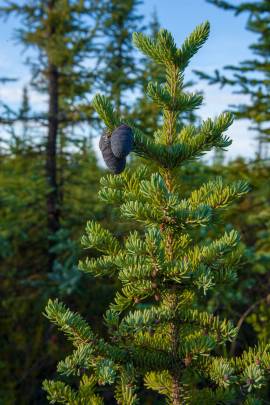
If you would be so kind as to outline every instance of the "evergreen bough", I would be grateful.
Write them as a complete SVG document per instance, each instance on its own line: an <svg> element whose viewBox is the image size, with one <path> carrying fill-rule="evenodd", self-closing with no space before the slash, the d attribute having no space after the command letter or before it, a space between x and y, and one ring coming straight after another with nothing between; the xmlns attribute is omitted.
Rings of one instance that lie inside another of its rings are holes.
<svg viewBox="0 0 270 405"><path fill-rule="evenodd" d="M163 110L163 124L152 137L148 137L130 122L125 122L134 130L134 152L156 164L156 172L152 174L146 166L133 170L127 169L119 176L109 175L101 180L100 198L110 204L118 205L124 218L141 223L138 231L132 231L122 243L96 222L88 222L82 241L84 248L93 248L100 252L100 257L87 259L79 264L81 270L95 276L117 276L122 285L104 317L108 332L107 339L98 337L80 315L72 312L57 300L50 300L46 309L46 316L64 332L74 345L74 352L58 365L58 371L65 376L81 376L77 390L60 381L44 381L44 387L51 403L80 404L103 404L99 386L113 385L117 403L128 405L142 403L139 387L143 378L145 387L161 394L169 404L240 404L260 404L260 390L266 383L270 361L269 346L253 348L236 358L230 358L226 354L226 344L236 338L237 330L231 323L203 310L204 295L213 288L223 287L235 279L240 255L239 248L239 237L236 231L226 232L216 240L201 237L200 229L204 229L204 235L218 220L226 207L249 190L247 184L241 181L228 185L224 184L221 178L209 182L185 196L181 195L177 168L188 161L199 157L213 148L227 148L231 142L224 133L233 122L232 114L223 113L214 120L208 119L198 127L192 125L184 126L181 122L182 114L197 108L202 104L202 96L183 92L183 73L192 57L207 40L210 23L206 22L195 29L178 49L171 34L166 30L161 30L156 38L152 39L140 33L134 33L134 43L142 52L164 68L166 75L166 84L150 83L148 87L148 96ZM93 105L106 125L106 130L111 132L122 123L107 97L96 95Z"/></svg>

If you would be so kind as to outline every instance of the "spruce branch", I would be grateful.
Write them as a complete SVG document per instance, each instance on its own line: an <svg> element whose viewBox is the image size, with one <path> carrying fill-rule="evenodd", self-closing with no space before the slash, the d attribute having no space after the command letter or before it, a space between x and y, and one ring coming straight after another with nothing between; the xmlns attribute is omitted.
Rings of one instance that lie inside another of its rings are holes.
<svg viewBox="0 0 270 405"><path fill-rule="evenodd" d="M121 373L116 385L115 393L115 397L118 403L121 404L131 405L135 405L139 404L139 399L136 393L136 372L131 364L127 364L126 366L121 368Z"/></svg>
<svg viewBox="0 0 270 405"><path fill-rule="evenodd" d="M96 405L103 405L104 403L103 399L99 395L95 394L94 389L96 381L92 376L88 377L87 376L83 376L80 382L79 389L77 393L68 385L60 381L51 381L45 380L43 383L43 388L47 393L47 398L51 404L60 403L68 405L79 405L83 404Z"/></svg>
<svg viewBox="0 0 270 405"><path fill-rule="evenodd" d="M210 31L210 24L207 20L206 22L196 27L195 29L184 42L182 46L178 52L178 62L182 70L186 68L190 60L198 51L201 48L208 38Z"/></svg>
<svg viewBox="0 0 270 405"><path fill-rule="evenodd" d="M75 346L79 346L81 344L91 343L94 339L94 335L91 329L84 319L79 315L70 311L64 304L60 302L56 298L54 301L50 299L45 309L45 315L51 322L55 324L67 335L68 339L72 341Z"/></svg>
<svg viewBox="0 0 270 405"><path fill-rule="evenodd" d="M51 381L45 380L43 383L43 388L47 393L47 397L50 403L55 404L53 403L72 404L76 404L77 400L77 395L75 391L73 391L71 387L67 385L60 381Z"/></svg>
<svg viewBox="0 0 270 405"><path fill-rule="evenodd" d="M163 371L161 372L151 372L146 374L145 379L145 385L146 387L166 396L169 401L171 401L172 385L172 379L170 373L167 371Z"/></svg>
<svg viewBox="0 0 270 405"><path fill-rule="evenodd" d="M94 98L92 102L93 107L99 115L100 117L104 122L108 130L111 132L117 127L120 125L120 121L118 115L115 111L109 99L103 95L97 94Z"/></svg>
<svg viewBox="0 0 270 405"><path fill-rule="evenodd" d="M90 360L94 352L92 344L79 344L72 354L64 360L59 362L57 366L57 373L68 376L78 376L82 374L87 370L91 369L91 362Z"/></svg>
<svg viewBox="0 0 270 405"><path fill-rule="evenodd" d="M86 226L85 234L82 238L81 243L86 248L91 248L93 247L98 250L105 253L113 255L117 254L120 250L120 245L118 241L109 231L104 229L97 223L93 221L89 221Z"/></svg>

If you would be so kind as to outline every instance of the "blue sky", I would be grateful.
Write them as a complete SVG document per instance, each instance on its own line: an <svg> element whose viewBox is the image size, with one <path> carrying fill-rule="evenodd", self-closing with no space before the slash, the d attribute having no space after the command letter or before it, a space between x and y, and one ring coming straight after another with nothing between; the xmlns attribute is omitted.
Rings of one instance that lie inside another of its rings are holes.
<svg viewBox="0 0 270 405"><path fill-rule="evenodd" d="M254 40L254 36L245 29L246 16L234 17L232 13L221 10L209 4L204 0L145 0L141 10L147 21L155 8L162 27L169 29L174 35L176 41L179 46L186 36L192 31L196 25L206 20L211 22L211 32L209 40L194 58L187 71L187 78L191 76L192 69L198 69L210 72L227 64L236 64L252 55L247 46ZM29 70L23 63L25 59L22 49L14 40L15 21L11 19L0 24L0 47L1 51L0 62L0 76L14 76L20 80L16 83L0 87L0 98L12 105L16 106L21 97L21 89L23 85L28 83L30 75ZM237 104L245 101L244 96L233 94L230 88L221 89L216 86L209 86L204 82L200 82L195 86L199 90L203 90L205 94L205 103L199 112L203 118L216 116L231 104ZM254 155L255 142L252 133L247 129L248 123L244 121L235 122L229 133L234 143L226 155L230 158L240 154L250 157ZM44 103L40 95L31 92L31 102L36 106L40 106ZM239 0L234 0L237 5Z"/></svg>

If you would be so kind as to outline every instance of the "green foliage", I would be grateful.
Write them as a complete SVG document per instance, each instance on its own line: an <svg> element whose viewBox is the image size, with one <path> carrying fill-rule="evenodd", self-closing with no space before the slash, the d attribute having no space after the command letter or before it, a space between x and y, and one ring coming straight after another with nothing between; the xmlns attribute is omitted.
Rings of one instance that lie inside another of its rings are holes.
<svg viewBox="0 0 270 405"><path fill-rule="evenodd" d="M17 31L17 37L26 47L36 47L39 53L38 58L33 58L27 62L32 64L33 72L33 85L40 91L47 90L48 71L47 70L48 64L52 63L58 70L60 80L59 85L61 89L61 101L59 107L68 122L78 120L78 109L81 105L76 102L91 88L95 76L94 72L84 69L81 62L85 59L86 54L94 56L96 49L96 32L100 16L101 10L96 1L90 1L86 3L79 1L68 2L64 0L58 0L50 2L38 1L33 4L29 4L25 1L4 1L0 8L0 17L6 17L12 15L19 16L21 20L20 27ZM82 106L81 114L85 111L86 106Z"/></svg>
<svg viewBox="0 0 270 405"><path fill-rule="evenodd" d="M26 59L31 71L31 87L42 94L48 102L40 112L38 106L30 106L26 89L24 90L22 103L17 112L1 101L1 125L0 224L1 258L0 263L1 329L0 402L14 404L43 403L46 397L39 389L44 376L67 351L67 344L61 341L59 350L56 336L41 315L48 297L63 297L81 310L86 306L91 310L93 324L102 334L104 328L98 319L110 299L114 286L114 281L107 282L88 279L76 269L80 251L78 240L86 220L95 218L104 222L110 227L113 214L97 199L98 182L103 171L99 166L89 141L95 121L92 106L86 101L93 88L104 88L99 79L97 66L103 65L105 76L113 65L106 62L111 55L111 49L103 46L108 40L108 15L113 12L110 1L53 0L49 1L2 1L0 8L0 17L12 16L16 18L15 33L16 40L25 47L31 48L31 58ZM59 218L58 232L48 232L46 200L51 191L57 194L55 204ZM53 167L56 185L48 184L49 173L45 173L45 160L53 156ZM55 155L47 150L52 141L47 142L51 121L54 126ZM123 44L131 43L131 30L129 26L129 33ZM114 63L115 77L120 76L120 68ZM119 40L130 23L130 19L118 36ZM114 226L120 236L124 225ZM118 1L119 5L125 8L128 1ZM98 305L90 299L93 295L98 297ZM131 69L133 56L127 52ZM113 90L115 95L120 85L118 81ZM57 109L54 113L48 112L51 105ZM97 256L96 252L87 250L87 254ZM52 71L57 80L52 83L51 78ZM83 351L77 355L83 363ZM122 80L127 71L123 65ZM102 46L98 42L102 34ZM48 256L54 257L49 263Z"/></svg>
<svg viewBox="0 0 270 405"><path fill-rule="evenodd" d="M238 233L234 230L224 230L215 238L210 237L225 210L249 191L246 182L242 181L227 184L220 179L201 182L199 187L184 191L179 184L179 174L182 167L214 147L224 149L232 143L224 133L232 123L232 115L228 113L222 114L214 120L208 119L199 126L185 125L181 118L183 110L195 109L202 103L201 96L191 95L184 91L183 73L190 59L204 43L209 33L209 24L205 23L196 28L180 48L177 47L171 34L162 29L154 39L141 34L134 34L134 42L140 50L164 68L166 82L160 85L149 84L150 95L155 103L162 109L163 121L150 138L131 122L119 119L107 97L97 95L94 102L109 132L120 122L128 123L134 131L134 152L148 161L155 161L157 170L153 173L145 167L127 170L118 176L109 175L101 180L100 198L110 204L117 205L122 216L132 223L138 222L140 226L136 231L131 230L123 239L117 240L106 228L95 222L89 222L82 240L84 247L94 249L101 256L80 263L81 269L96 276L118 275L119 288L104 317L108 332L107 338L99 338L82 318L57 301L49 301L46 311L47 315L73 342L77 350L58 366L65 373L81 374L75 371L83 365L94 377L99 388L113 386L118 404L136 404L141 396L139 381L144 378L145 386L165 396L166 402L175 405L182 403L196 404L206 400L210 403L240 403L256 401L269 378L269 345L262 345L244 352L241 356L229 358L225 346L236 339L238 331L232 322L208 310L208 299L219 284L223 288L236 280L236 273L240 258L240 243ZM51 400L63 400L60 394L46 383L45 388ZM73 395L80 395L80 389Z"/></svg>
<svg viewBox="0 0 270 405"><path fill-rule="evenodd" d="M142 0L104 0L104 10L102 18L102 24L104 39L102 46L101 57L101 65L98 71L98 79L100 82L101 91L106 92L109 96L114 98L117 111L122 110L123 113L129 115L128 109L130 108L130 104L127 100L127 93L137 88L139 71L139 60L135 56L132 47L132 32L142 29L142 24L143 16L139 14L138 8L142 5Z"/></svg>
<svg viewBox="0 0 270 405"><path fill-rule="evenodd" d="M48 318L60 328L74 344L76 346L80 344L86 343L92 339L93 339L93 334L91 330L83 319L79 315L75 314L70 311L61 303L56 300L55 301L49 300L48 304L46 308L46 317Z"/></svg>
<svg viewBox="0 0 270 405"><path fill-rule="evenodd" d="M103 405L104 403L101 397L94 393L94 387L96 382L94 378L85 376L81 380L79 388L77 393L69 386L61 382L44 381L43 387L48 393L48 397L51 404L58 403L80 405L86 404L93 405Z"/></svg>
<svg viewBox="0 0 270 405"><path fill-rule="evenodd" d="M184 42L181 48L177 49L176 45L172 36L167 30L163 29L159 31L156 40L153 40L141 33L134 33L133 38L135 46L150 58L163 65L167 66L173 64L183 70L186 68L193 55L197 52L207 39L210 31L210 26L208 22L206 22L195 29Z"/></svg>
<svg viewBox="0 0 270 405"><path fill-rule="evenodd" d="M41 315L49 296L53 297L58 296L72 303L82 311L86 304L93 315L93 324L102 332L102 326L98 318L105 310L114 289L114 283L88 279L79 271L77 266L79 255L82 257L79 241L83 226L88 219L98 218L111 227L111 214L98 199L97 195L100 177L103 172L97 165L93 152L84 150L76 153L65 162L68 181L63 188L64 193L62 229L57 233L54 242L54 247L57 257L52 271L48 272L47 260L48 234L46 224L46 208L44 203L46 191L46 187L43 175L44 169L44 161L39 151L26 146L15 154L1 156L0 192L1 208L0 232L1 248L0 273L1 316L0 327L2 332L0 340L1 346L0 351L1 363L0 374L1 380L0 397L6 404L11 404L22 398L20 402L24 404L34 401L45 402L40 397L40 385L45 373L50 367L67 353L68 347L64 341L59 349L56 335L48 330L48 323ZM92 302L91 295L98 295L99 307Z"/></svg>
<svg viewBox="0 0 270 405"><path fill-rule="evenodd" d="M161 110L157 105L153 104L147 94L147 88L150 81L161 83L164 83L164 73L162 66L158 65L153 61L146 57L141 57L140 62L141 68L137 80L140 91L139 97L138 97L133 106L133 111L129 116L139 129L143 130L148 136L152 137L161 119ZM149 25L149 32L151 36L155 38L160 30L160 26L156 12L154 12Z"/></svg>
<svg viewBox="0 0 270 405"><path fill-rule="evenodd" d="M98 224L93 221L87 223L86 230L86 235L82 239L82 245L88 248L94 247L98 250L109 254L113 254L117 253L120 248L119 242L109 231L105 230Z"/></svg>
<svg viewBox="0 0 270 405"><path fill-rule="evenodd" d="M92 105L98 113L103 119L105 123L107 128L111 131L120 124L119 118L115 114L112 106L107 98L103 96L98 94L94 98L92 102Z"/></svg>
<svg viewBox="0 0 270 405"><path fill-rule="evenodd" d="M165 395L170 401L171 399L172 386L173 382L172 379L168 371L167 370L160 373L151 372L146 374L145 377L145 383L146 387L153 390L158 392L163 395Z"/></svg>
<svg viewBox="0 0 270 405"><path fill-rule="evenodd" d="M212 169L216 173L222 173L231 181L238 177L239 173L244 176L251 186L251 191L231 212L227 214L226 219L229 223L238 228L243 244L242 248L244 255L242 260L243 264L240 269L237 280L233 283L230 291L226 291L223 295L225 302L226 313L239 324L240 332L237 340L230 350L235 353L240 352L251 343L262 342L268 341L269 331L268 324L269 316L268 303L269 301L267 283L267 275L269 264L269 215L268 211L269 201L269 189L268 185L269 173L269 162L265 161L245 162L240 159L232 163L227 167L216 167ZM219 305L219 300L216 295L215 304L211 301L211 305Z"/></svg>

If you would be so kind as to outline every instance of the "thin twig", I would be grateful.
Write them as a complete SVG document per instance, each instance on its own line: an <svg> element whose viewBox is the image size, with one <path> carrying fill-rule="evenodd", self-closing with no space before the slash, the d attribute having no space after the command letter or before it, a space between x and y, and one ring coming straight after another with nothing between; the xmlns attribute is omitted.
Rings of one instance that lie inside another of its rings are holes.
<svg viewBox="0 0 270 405"><path fill-rule="evenodd" d="M248 315L259 305L265 301L267 302L269 299L269 293L267 296L257 301L248 308L241 316L237 324L238 333L243 323ZM232 342L230 350L230 355L233 356L234 356L236 347L237 339L238 335L237 335Z"/></svg>

